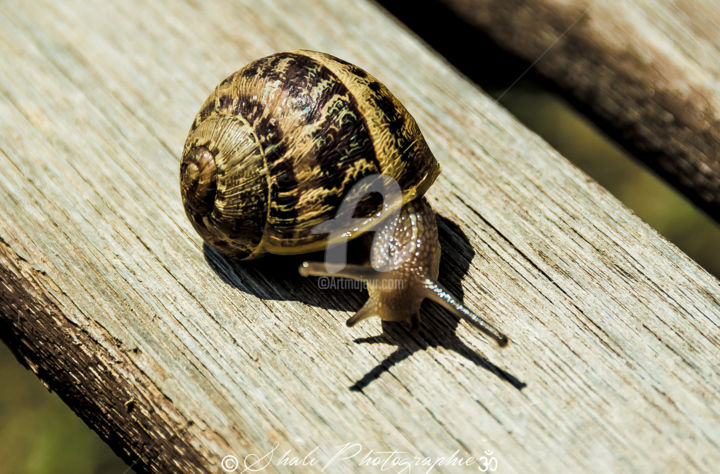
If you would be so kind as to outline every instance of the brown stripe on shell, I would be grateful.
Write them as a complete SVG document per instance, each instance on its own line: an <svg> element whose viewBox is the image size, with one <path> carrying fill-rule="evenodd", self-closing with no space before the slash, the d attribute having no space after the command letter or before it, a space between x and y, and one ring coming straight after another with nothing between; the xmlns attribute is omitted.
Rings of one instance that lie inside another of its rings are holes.
<svg viewBox="0 0 720 474"><path fill-rule="evenodd" d="M376 154L381 164L383 173L394 178L403 190L404 196L403 202L408 202L424 194L437 177L440 171L439 165L432 154L415 120L393 94L378 80L362 69L348 62L325 53L310 51L302 51L302 53L314 58L331 70L348 88L357 101L358 107L370 131Z"/></svg>

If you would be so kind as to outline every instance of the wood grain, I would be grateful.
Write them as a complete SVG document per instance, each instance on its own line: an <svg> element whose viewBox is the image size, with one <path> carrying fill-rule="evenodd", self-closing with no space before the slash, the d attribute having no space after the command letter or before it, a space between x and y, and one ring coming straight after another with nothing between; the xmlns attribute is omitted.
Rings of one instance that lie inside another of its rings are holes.
<svg viewBox="0 0 720 474"><path fill-rule="evenodd" d="M719 282L675 248L374 6L365 2L139 2L70 2L0 2L0 326L3 341L138 471L218 472L224 455L262 455L277 446L270 470L292 471L279 460L286 451L301 457L311 452L319 464L304 469L317 472L328 461L332 472L356 472L369 452L402 451L401 459L483 456L491 450L501 472L552 471L709 471L720 462ZM179 196L179 155L192 117L215 84L253 58L294 47L322 50L359 64L384 82L413 113L444 170L427 197L439 213L443 258L440 281L512 337L505 350L428 303L419 333L370 321L348 331L343 323L365 298L359 291L320 288L321 282L297 277L297 260L272 258L243 266L205 249L184 215ZM361 443L362 453L348 460L333 458L344 443ZM436 466L437 471L475 470L471 467Z"/></svg>
<svg viewBox="0 0 720 474"><path fill-rule="evenodd" d="M716 220L720 220L720 40L720 3L706 0L606 0L571 2L560 0L442 0L462 17L488 34L501 46L526 59L535 69L555 83L582 109L590 113L611 135L686 195Z"/></svg>

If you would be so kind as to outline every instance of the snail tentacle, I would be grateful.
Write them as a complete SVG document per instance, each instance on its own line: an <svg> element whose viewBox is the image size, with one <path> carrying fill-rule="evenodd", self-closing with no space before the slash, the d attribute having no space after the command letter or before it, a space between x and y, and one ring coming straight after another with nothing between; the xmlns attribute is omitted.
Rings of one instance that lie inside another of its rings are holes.
<svg viewBox="0 0 720 474"><path fill-rule="evenodd" d="M491 324L459 301L447 290L437 282L429 278L424 281L427 298L436 302L456 315L464 319L483 332L494 339L501 347L507 345L509 340L506 336Z"/></svg>

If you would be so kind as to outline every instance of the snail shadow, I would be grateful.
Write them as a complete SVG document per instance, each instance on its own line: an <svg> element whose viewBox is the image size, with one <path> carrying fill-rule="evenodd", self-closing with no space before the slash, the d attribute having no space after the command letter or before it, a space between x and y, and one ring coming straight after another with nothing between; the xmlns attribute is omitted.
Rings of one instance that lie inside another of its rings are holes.
<svg viewBox="0 0 720 474"><path fill-rule="evenodd" d="M354 391L361 391L371 383L394 366L418 351L427 350L432 347L443 347L456 353L493 374L518 390L522 390L527 385L510 373L490 361L460 339L456 332L460 319L438 305L426 300L421 309L419 329L411 332L403 323L382 322L382 335L355 339L355 343L366 344L380 343L396 345L397 349L349 388ZM463 299L462 281L469 268L474 255L474 251L467 238L460 228L450 220L438 215L438 232L442 251L439 276L439 283L449 290L456 298ZM492 350L503 350L493 344Z"/></svg>
<svg viewBox="0 0 720 474"><path fill-rule="evenodd" d="M299 255L281 256L267 254L258 260L240 261L221 255L205 243L203 247L205 258L209 265L225 283L241 291L264 299L277 300L300 301L309 305L335 310L350 311L360 306L364 299L359 291L346 290L323 286L313 279L303 277L297 272L303 261L324 261L324 253L320 252ZM347 255L357 254L360 247L354 250L355 242L350 242Z"/></svg>
<svg viewBox="0 0 720 474"><path fill-rule="evenodd" d="M206 261L224 282L242 291L264 299L302 301L307 304L323 308L353 312L360 308L367 297L364 291L321 287L320 281L313 278L305 278L299 275L298 268L303 261L324 261L323 252L296 256L266 256L256 261L242 262L224 257L205 244L204 251ZM404 323L382 322L382 333L376 336L355 339L356 344L389 344L397 346L396 350L349 387L352 391L361 391L384 373L416 352L426 350L432 347L443 347L458 354L519 390L527 385L510 373L491 362L461 340L456 333L460 319L438 305L426 300L421 308L419 328L412 330ZM462 280L470 266L474 252L467 238L457 225L438 214L438 231L442 251L439 282L458 298L463 299ZM350 241L348 255L367 255L366 244ZM491 350L503 350L496 346Z"/></svg>

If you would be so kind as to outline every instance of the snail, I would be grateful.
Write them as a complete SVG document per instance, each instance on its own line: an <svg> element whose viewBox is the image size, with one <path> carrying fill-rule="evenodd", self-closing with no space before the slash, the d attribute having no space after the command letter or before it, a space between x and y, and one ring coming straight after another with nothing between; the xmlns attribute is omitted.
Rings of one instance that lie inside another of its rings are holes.
<svg viewBox="0 0 720 474"><path fill-rule="evenodd" d="M281 255L300 254L331 248L350 239L374 233L370 254L370 265L346 265L338 272L319 262L304 262L299 269L302 276L339 276L367 282L369 299L347 322L348 327L374 315L386 321L408 321L416 327L421 303L427 297L469 321L504 347L507 337L456 299L437 282L440 256L436 217L424 195L441 170L412 116L387 88L363 69L326 53L302 50L277 53L255 60L222 81L204 103L193 122L185 142L180 169L181 196L187 216L200 236L219 253L242 260L255 259L267 253ZM358 184L376 175L396 184L396 199L378 201L377 195L358 189ZM317 232L324 223L338 222L338 213L353 192L361 196L339 232Z"/></svg>

